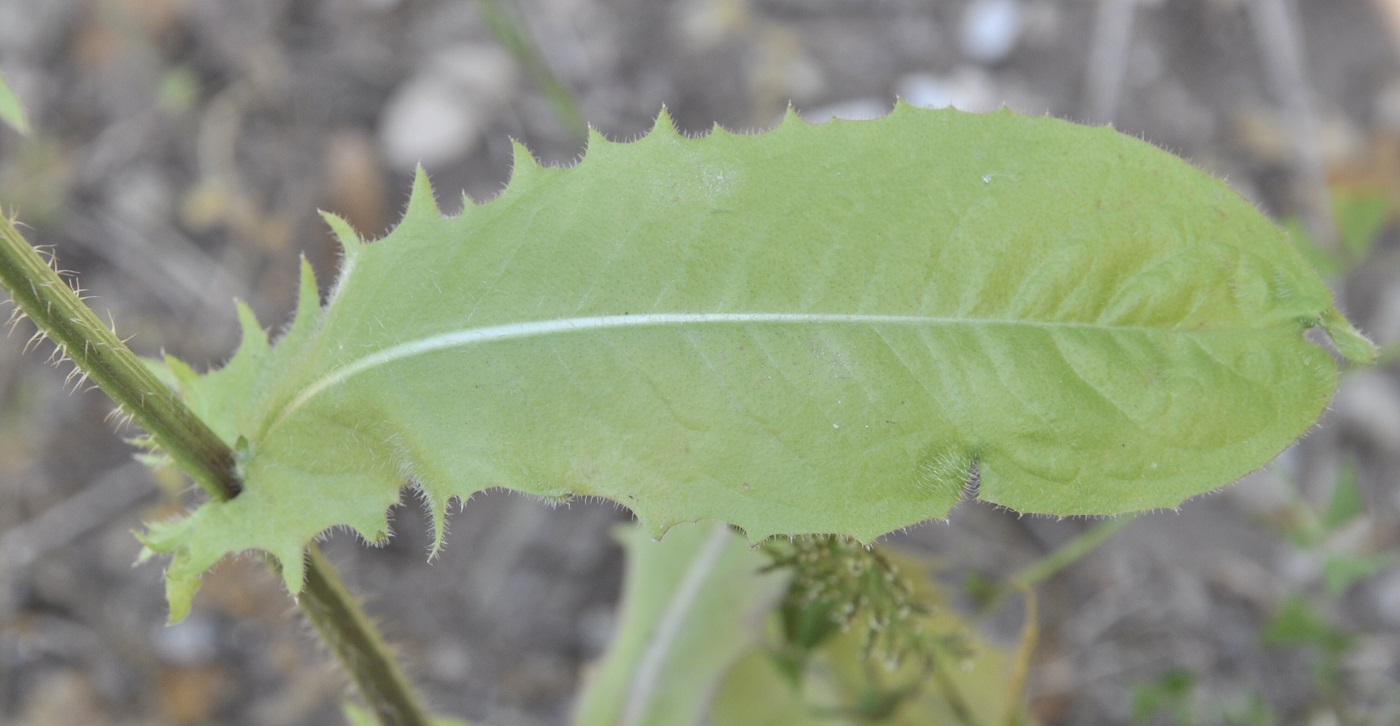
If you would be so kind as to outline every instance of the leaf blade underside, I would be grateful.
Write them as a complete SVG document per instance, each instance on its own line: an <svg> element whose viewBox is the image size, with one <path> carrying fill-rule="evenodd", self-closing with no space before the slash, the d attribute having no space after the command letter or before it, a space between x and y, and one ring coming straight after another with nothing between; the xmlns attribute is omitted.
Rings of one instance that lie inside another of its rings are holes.
<svg viewBox="0 0 1400 726"><path fill-rule="evenodd" d="M328 218L346 249L341 276L323 308L307 265L296 321L275 347L243 308L244 342L227 368L202 376L178 372L187 401L229 442L243 441L244 494L195 511L196 522L147 538L151 550L176 554L168 575L188 581L227 553L263 548L282 559L289 589L299 589L301 547L329 527L348 525L372 541L388 535L386 512L411 478L428 500L440 538L449 500L495 486L557 500L584 494L622 503L656 535L677 522L711 518L736 524L753 537L827 531L868 540L919 521L947 516L976 465L980 498L1028 513L1105 514L1172 506L1259 468L1313 424L1336 386L1331 354L1304 339L1304 329L1322 324L1349 357L1365 359L1370 345L1337 313L1331 294L1275 227L1229 188L1164 152L1113 131L1003 112L979 115L898 107L883 120L809 125L792 116L768 134L681 137L663 114L648 137L621 145L592 134L587 156L573 169L543 168L519 145L511 183L497 199L444 219L422 174L402 224L383 240L364 245L341 220Z"/></svg>

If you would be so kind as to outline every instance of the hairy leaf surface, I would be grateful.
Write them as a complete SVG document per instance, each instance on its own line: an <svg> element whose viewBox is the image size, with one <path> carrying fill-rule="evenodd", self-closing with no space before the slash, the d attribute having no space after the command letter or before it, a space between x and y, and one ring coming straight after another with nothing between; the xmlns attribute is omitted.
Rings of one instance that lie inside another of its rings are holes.
<svg viewBox="0 0 1400 726"><path fill-rule="evenodd" d="M387 535L386 512L411 480L429 503L440 540L447 503L498 486L555 500L586 494L625 504L657 536L679 521L716 518L740 526L755 540L782 533L830 532L868 539L948 512L961 497L974 496L1024 512L1098 515L1169 506L1232 481L1267 462L1314 423L1335 387L1336 363L1303 333L1321 325L1349 359L1365 360L1374 350L1337 312L1330 292L1274 225L1230 189L1169 154L1117 132L1049 119L900 107L883 120L809 125L792 116L771 133L684 138L663 114L651 134L629 144L591 135L587 156L573 168L543 168L519 145L511 183L497 199L445 219L421 174L403 222L383 240L364 245L342 220L329 218L345 247L344 269L323 307L307 266L297 318L276 346L243 308L244 343L226 368L202 376L171 362L188 402L238 449L246 490L232 502L204 505L187 520L153 527L147 546L176 555L169 571L173 600L186 602L197 575L225 554L258 547L279 557L291 590L299 589L302 546L325 529L346 524L373 541Z"/></svg>

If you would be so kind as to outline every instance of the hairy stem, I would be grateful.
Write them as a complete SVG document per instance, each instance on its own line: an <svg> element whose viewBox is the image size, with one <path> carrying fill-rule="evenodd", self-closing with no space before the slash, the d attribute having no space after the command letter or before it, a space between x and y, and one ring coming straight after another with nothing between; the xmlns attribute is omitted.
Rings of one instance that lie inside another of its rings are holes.
<svg viewBox="0 0 1400 726"><path fill-rule="evenodd" d="M29 317L81 371L111 397L214 499L227 502L242 490L232 451L176 394L155 378L136 355L82 301L79 295L21 235L11 220L0 212L0 282L21 312ZM376 628L317 547L308 547L306 584L297 604L338 660L370 708L385 726L429 726L427 714ZM276 562L268 557L269 565L277 570Z"/></svg>
<svg viewBox="0 0 1400 726"><path fill-rule="evenodd" d="M9 218L0 213L0 281L20 311L34 321L43 335L47 335L87 378L93 381L145 430L208 495L221 501L233 498L241 489L232 452L170 389L160 382L125 344L82 301L79 295L21 235Z"/></svg>
<svg viewBox="0 0 1400 726"><path fill-rule="evenodd" d="M299 607L337 658L353 676L363 698L380 722L388 726L428 726L430 720L406 676L401 671L388 647L354 596L339 578L334 567L313 543L307 549L308 559L306 584L298 600Z"/></svg>

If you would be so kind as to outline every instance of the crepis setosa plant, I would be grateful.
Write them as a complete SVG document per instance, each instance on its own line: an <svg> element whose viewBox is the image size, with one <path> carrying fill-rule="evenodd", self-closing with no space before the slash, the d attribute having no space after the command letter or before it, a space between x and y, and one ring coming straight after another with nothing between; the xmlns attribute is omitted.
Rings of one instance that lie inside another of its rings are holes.
<svg viewBox="0 0 1400 726"><path fill-rule="evenodd" d="M232 501L206 504L181 521L153 525L145 540L152 552L169 553L173 613L183 614L198 574L227 554L257 548L277 556L291 592L299 590L303 545L330 527L348 525L373 542L389 532L385 514L410 480L429 502L439 542L448 501L494 486L552 499L594 495L624 504L656 536L677 522L716 518L740 527L756 542L776 534L831 533L866 541L912 523L948 515L976 466L980 498L1026 513L1106 514L1173 506L1260 467L1314 423L1335 388L1336 364L1305 332L1321 326L1348 359L1369 360L1374 348L1343 319L1325 285L1272 224L1228 187L1156 148L1113 131L1003 112L979 115L899 106L884 120L809 125L792 116L768 134L684 138L663 114L652 133L633 143L613 143L594 133L584 160L573 168L543 168L519 145L511 182L497 199L445 219L421 174L402 223L385 238L367 245L339 218L326 217L343 244L341 274L323 306L308 265L295 321L276 346L242 306L243 344L227 365L204 376L168 359L170 376L194 411L239 452L245 492Z"/></svg>
<svg viewBox="0 0 1400 726"><path fill-rule="evenodd" d="M1342 317L1328 289L1275 226L1229 188L1167 153L1113 131L1003 112L981 115L898 106L884 120L808 125L793 115L765 134L683 137L664 114L645 138L620 145L593 132L585 158L571 169L542 167L518 144L511 182L498 198L446 219L420 173L403 222L384 239L367 244L339 217L326 216L344 251L339 276L324 304L306 264L295 319L275 346L246 306L239 306L243 342L226 366L202 375L168 357L158 372L236 456L242 493L148 528L147 555L166 554L172 620L187 614L200 574L226 555L255 549L275 556L291 593L302 590L306 544L330 528L347 525L372 542L388 537L387 513L410 482L428 503L439 546L449 502L495 486L553 500L594 495L625 505L655 537L681 522L711 519L736 525L755 543L777 535L825 533L864 542L918 521L943 517L968 494L1024 513L1111 514L1172 506L1259 468L1314 424L1336 386L1337 363L1304 333L1320 327L1345 358L1368 362L1375 348Z"/></svg>

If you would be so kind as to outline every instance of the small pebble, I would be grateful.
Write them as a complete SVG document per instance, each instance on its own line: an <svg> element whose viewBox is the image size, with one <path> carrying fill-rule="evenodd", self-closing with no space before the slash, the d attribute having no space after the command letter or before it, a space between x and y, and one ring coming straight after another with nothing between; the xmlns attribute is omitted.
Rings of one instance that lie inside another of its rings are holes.
<svg viewBox="0 0 1400 726"><path fill-rule="evenodd" d="M209 661L219 653L218 635L214 626L209 620L195 613L179 623L169 626L160 626L152 630L150 641L156 654L168 662L179 665L193 665Z"/></svg>
<svg viewBox="0 0 1400 726"><path fill-rule="evenodd" d="M379 136L387 162L399 170L409 170L419 164L429 167L444 165L464 155L479 141L494 114L510 97L516 84L517 65L504 50L491 46L462 45L444 51L434 56L418 73L399 88L386 104L380 123Z"/></svg>
<svg viewBox="0 0 1400 726"><path fill-rule="evenodd" d="M1013 51L1022 31L1022 10L1019 0L975 0L965 9L960 35L961 47L965 56L976 61L990 64L1003 60Z"/></svg>
<svg viewBox="0 0 1400 726"><path fill-rule="evenodd" d="M899 80L896 86L897 94L911 105L923 108L937 108L952 107L960 110L981 113L995 110L1001 106L1004 99L999 96L995 81L985 69L969 65L958 68L946 75L936 75L920 73L906 75Z"/></svg>

